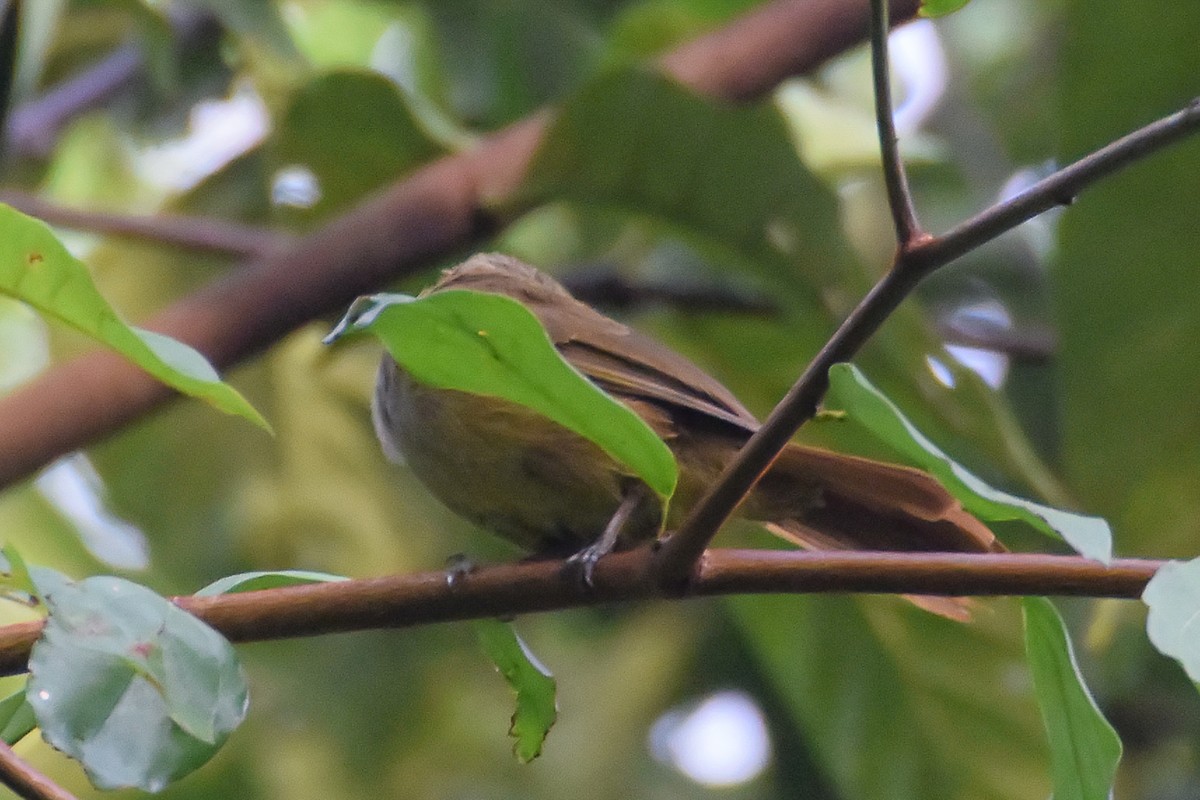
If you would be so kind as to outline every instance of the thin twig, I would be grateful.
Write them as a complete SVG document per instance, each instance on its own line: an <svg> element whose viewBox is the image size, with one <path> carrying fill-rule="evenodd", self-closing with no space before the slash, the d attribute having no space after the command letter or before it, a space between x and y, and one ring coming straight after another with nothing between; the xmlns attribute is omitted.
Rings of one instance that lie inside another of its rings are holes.
<svg viewBox="0 0 1200 800"><path fill-rule="evenodd" d="M761 427L692 510L679 529L659 550L663 584L678 592L716 532L803 423L813 416L828 385L828 369L836 362L850 360L922 279L956 258L1054 206L1069 203L1083 188L1131 163L1200 130L1200 97L1179 111L1130 134L1042 180L1023 193L985 211L942 236L923 239L897 253L897 261L839 327Z"/></svg>
<svg viewBox="0 0 1200 800"><path fill-rule="evenodd" d="M899 153L898 139L895 127L891 89L888 44L889 21L888 0L871 0L872 13L871 36L872 68L877 130L879 137L884 180L898 244L902 251L924 236L919 222L908 185L905 167Z"/></svg>
<svg viewBox="0 0 1200 800"><path fill-rule="evenodd" d="M57 784L19 757L8 744L0 740L0 782L25 800L76 800L75 796Z"/></svg>
<svg viewBox="0 0 1200 800"><path fill-rule="evenodd" d="M504 616L662 597L651 547L606 556L597 563L593 586L587 590L564 561L539 561L482 567L449 581L447 572L428 572L206 597L180 597L175 601L232 640L243 642L373 629L400 628L474 618ZM688 597L762 593L909 593L952 596L1029 594L1137 598L1162 562L1146 560L1118 560L1107 566L1081 557L1034 554L993 554L838 552L714 549L706 553L684 595ZM40 633L41 622L0 627L0 675L24 671L31 645Z"/></svg>
<svg viewBox="0 0 1200 800"><path fill-rule="evenodd" d="M24 192L0 189L0 201L50 224L70 229L94 232L155 243L246 258L261 258L294 244L298 237L264 228L212 218L172 214L141 216L89 211L65 207Z"/></svg>
<svg viewBox="0 0 1200 800"><path fill-rule="evenodd" d="M19 104L14 108L4 132L6 154L18 157L46 158L52 151L61 133L74 119L92 109L103 106L142 77L145 73L145 57L140 44L133 42L118 47L100 60L51 88L42 95ZM172 26L177 38L181 58L192 56L199 49L215 39L219 29L213 16L204 12L182 11L172 14Z"/></svg>
<svg viewBox="0 0 1200 800"><path fill-rule="evenodd" d="M905 254L905 260L915 269L927 274L1053 207L1070 205L1084 188L1140 159L1200 130L1200 97L1196 97L1178 111L1131 133L1107 145L1037 182L1016 196L995 205L941 235L921 242Z"/></svg>

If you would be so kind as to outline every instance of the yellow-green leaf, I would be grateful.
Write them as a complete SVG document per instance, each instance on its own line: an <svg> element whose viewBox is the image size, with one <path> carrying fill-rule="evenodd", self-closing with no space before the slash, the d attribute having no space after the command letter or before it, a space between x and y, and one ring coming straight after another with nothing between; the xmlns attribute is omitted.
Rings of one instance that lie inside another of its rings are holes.
<svg viewBox="0 0 1200 800"><path fill-rule="evenodd" d="M221 381L216 371L203 356L192 348L165 335L129 326L117 314L97 290L86 267L69 253L46 224L0 203L0 292L28 304L40 312L65 323L115 350L161 381L184 394L203 400L222 411L240 416L267 430L271 427L255 408L232 387Z"/></svg>

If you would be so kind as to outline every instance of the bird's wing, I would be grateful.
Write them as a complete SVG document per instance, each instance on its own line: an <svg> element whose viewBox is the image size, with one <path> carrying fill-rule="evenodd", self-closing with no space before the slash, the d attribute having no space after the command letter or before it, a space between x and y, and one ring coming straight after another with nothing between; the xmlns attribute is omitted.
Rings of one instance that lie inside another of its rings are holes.
<svg viewBox="0 0 1200 800"><path fill-rule="evenodd" d="M568 362L603 389L616 397L645 401L706 416L751 433L758 428L758 421L726 388L682 356L631 330L618 333L604 331L597 335L555 342L560 352Z"/></svg>

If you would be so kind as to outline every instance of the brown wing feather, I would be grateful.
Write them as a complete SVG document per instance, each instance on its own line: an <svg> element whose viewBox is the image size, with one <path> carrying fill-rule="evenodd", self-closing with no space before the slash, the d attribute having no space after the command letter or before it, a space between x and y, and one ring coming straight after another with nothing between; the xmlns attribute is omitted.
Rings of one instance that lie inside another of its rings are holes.
<svg viewBox="0 0 1200 800"><path fill-rule="evenodd" d="M623 398L647 400L702 414L752 432L759 426L756 419L726 387L681 355L576 300L552 278L513 258L497 254L480 254L446 273L431 291L447 289L469 289L507 295L525 304L537 317L564 358L601 387Z"/></svg>
<svg viewBox="0 0 1200 800"><path fill-rule="evenodd" d="M808 526L860 549L883 549L972 552L996 552L1004 549L987 526L966 511L956 499L929 474L915 469L798 445L791 445L783 451L761 483L761 490L767 494L757 506L789 512ZM815 487L820 497L815 504L795 487ZM789 509L786 496L789 492L797 498Z"/></svg>

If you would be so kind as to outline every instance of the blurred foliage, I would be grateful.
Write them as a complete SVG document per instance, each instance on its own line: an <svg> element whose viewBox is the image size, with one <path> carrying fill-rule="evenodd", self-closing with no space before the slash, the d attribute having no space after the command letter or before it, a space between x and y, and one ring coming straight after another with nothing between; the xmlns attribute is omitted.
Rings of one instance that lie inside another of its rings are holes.
<svg viewBox="0 0 1200 800"><path fill-rule="evenodd" d="M551 103L569 108L526 196L537 201L487 243L558 272L615 270L627 279L726 286L776 302L776 314L704 313L655 304L628 316L720 377L758 413L766 413L820 342L886 264L893 244L875 157L862 132L870 113L865 53L856 50L762 102L735 109L617 69L717 26L754 4L748 0L179 0L170 11L209 9L223 30L184 49L165 41L163 3L122 0L48 0L24 4L14 110L129 43L149 49L152 70L50 135L50 155L6 151L6 184L82 207L134 213L185 211L267 225L310 228L423 162ZM521 767L509 753L510 694L464 625L241 646L253 700L249 719L210 764L162 794L168 798L444 797L1033 798L1049 793L1049 756L1022 653L1018 607L1010 600L980 602L974 625L952 625L891 598L753 597L572 612L517 620L519 634L558 677L560 717L539 760ZM1200 251L1200 141L1189 141L1086 193L1074 207L1018 229L931 280L865 351L858 365L939 447L991 482L1032 498L1109 516L1122 554L1192 555L1200 515L1200 441L1196 253ZM379 349L363 343L331 354L318 344L329 324L303 328L231 376L277 430L274 440L194 403L178 403L90 449L115 511L146 532L153 566L135 578L164 593L189 592L236 571L306 569L358 576L440 567L453 552L483 560L515 557L510 548L452 518L402 469L385 464L370 428L367 402ZM939 104L903 137L914 145L911 181L926 224L941 231L1050 163L1067 161L1182 104L1198 92L1200 7L1180 3L1152 14L1129 0L977 0L935 24L947 70ZM1117 793L1128 798L1183 796L1200 776L1199 699L1184 673L1146 644L1140 606L1079 601L1063 605L1084 674L1127 745ZM762 707L774 747L770 769L737 788L704 789L676 770L649 736L656 719L726 687L744 690ZM88 264L107 299L134 322L237 264L176 249L67 232L63 240ZM105 570L49 499L30 483L0 496L0 527L28 559L81 577ZM1059 346L1039 360L987 355L999 392L946 351L937 331L971 314L999 315L1017 336L1038 328L1058 332ZM0 386L7 388L86 345L15 307L0 306ZM97 796L76 766L31 737L17 749L82 797ZM879 443L830 419L806 427L804 438L894 459ZM317 195L286 196L279 169L308 166ZM214 100L240 111L213 122Z"/></svg>

